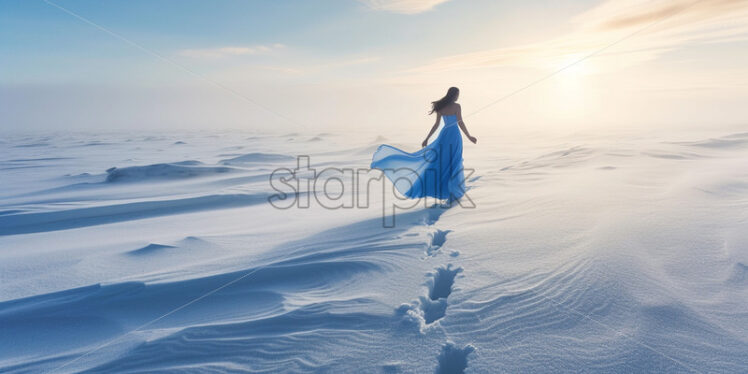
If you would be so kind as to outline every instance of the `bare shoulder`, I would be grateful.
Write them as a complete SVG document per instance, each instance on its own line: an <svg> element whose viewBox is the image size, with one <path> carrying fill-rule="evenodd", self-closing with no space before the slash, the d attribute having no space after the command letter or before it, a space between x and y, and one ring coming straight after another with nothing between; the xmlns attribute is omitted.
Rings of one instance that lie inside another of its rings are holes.
<svg viewBox="0 0 748 374"><path fill-rule="evenodd" d="M451 103L445 107L440 110L440 114L445 115L454 115L460 112L460 108L459 104L455 103Z"/></svg>

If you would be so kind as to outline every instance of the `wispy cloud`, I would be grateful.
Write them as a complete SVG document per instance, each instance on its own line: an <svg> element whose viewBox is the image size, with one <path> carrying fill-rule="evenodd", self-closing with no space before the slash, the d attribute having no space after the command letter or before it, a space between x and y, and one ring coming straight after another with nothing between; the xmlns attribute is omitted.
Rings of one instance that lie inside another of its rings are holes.
<svg viewBox="0 0 748 374"><path fill-rule="evenodd" d="M338 71L342 69L354 66L373 63L379 61L380 57L356 57L348 59L337 59L333 61L318 63L309 62L304 64L280 65L249 65L241 67L238 71L245 70L260 70L288 75L297 75L318 73L326 71Z"/></svg>
<svg viewBox="0 0 748 374"><path fill-rule="evenodd" d="M371 56L343 58L327 61L312 60L298 56L295 56L292 62L284 63L280 63L273 65L251 64L245 64L229 67L225 67L212 73L211 77L217 80L239 82L265 80L296 79L301 78L318 77L322 75L328 75L331 79L339 76L341 72L347 69L355 69L357 66L371 64L381 60L379 57Z"/></svg>
<svg viewBox="0 0 748 374"><path fill-rule="evenodd" d="M316 70L335 69L358 65L367 64L379 61L381 57L374 57L369 56L365 57L356 57L348 59L343 59L326 63L311 66L309 70Z"/></svg>
<svg viewBox="0 0 748 374"><path fill-rule="evenodd" d="M373 10L384 11L403 14L415 14L424 12L432 9L436 6L450 0L358 0L362 3L366 5Z"/></svg>
<svg viewBox="0 0 748 374"><path fill-rule="evenodd" d="M574 30L559 37L528 44L443 57L411 70L411 72L430 72L505 67L557 68L576 56L580 57L599 49L639 29L654 24L651 28L620 45L597 56L596 60L605 59L605 64L599 64L598 70L611 70L654 59L666 52L691 43L715 43L748 40L748 0L713 0L709 1L689 0L665 0L624 2L608 0L573 19Z"/></svg>
<svg viewBox="0 0 748 374"><path fill-rule="evenodd" d="M638 0L622 6L621 2L607 1L577 17L576 22L597 29L608 30L643 26L649 23L656 22L676 16L669 28L676 26L693 25L709 20L714 21L714 17L721 17L736 12L745 11L747 5L745 0L668 0L648 1Z"/></svg>
<svg viewBox="0 0 748 374"><path fill-rule="evenodd" d="M185 49L178 51L178 54L182 56L194 58L211 59L218 59L235 56L259 55L264 54L268 54L279 50L286 47L282 44L275 43L277 44L266 45L244 46L227 46L214 48L198 49Z"/></svg>

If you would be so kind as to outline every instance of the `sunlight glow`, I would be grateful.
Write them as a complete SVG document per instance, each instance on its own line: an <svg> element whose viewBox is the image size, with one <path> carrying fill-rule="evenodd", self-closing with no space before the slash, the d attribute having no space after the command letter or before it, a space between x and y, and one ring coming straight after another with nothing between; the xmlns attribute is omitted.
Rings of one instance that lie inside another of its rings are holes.
<svg viewBox="0 0 748 374"><path fill-rule="evenodd" d="M553 105L554 116L558 118L571 119L581 118L585 114L587 85L594 70L592 67L592 61L586 60L579 62L585 56L580 54L566 55L557 66L564 69L555 76L552 81L551 94Z"/></svg>

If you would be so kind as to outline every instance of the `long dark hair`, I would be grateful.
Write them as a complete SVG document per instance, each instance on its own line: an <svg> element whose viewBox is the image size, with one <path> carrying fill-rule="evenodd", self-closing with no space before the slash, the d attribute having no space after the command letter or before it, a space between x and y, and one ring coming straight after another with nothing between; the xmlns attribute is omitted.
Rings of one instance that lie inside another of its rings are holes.
<svg viewBox="0 0 748 374"><path fill-rule="evenodd" d="M432 108L429 114L433 114L434 112L438 112L442 109L448 105L453 103L457 100L459 93L459 89L456 87L450 87L448 90L446 95L442 98L436 101L432 101Z"/></svg>

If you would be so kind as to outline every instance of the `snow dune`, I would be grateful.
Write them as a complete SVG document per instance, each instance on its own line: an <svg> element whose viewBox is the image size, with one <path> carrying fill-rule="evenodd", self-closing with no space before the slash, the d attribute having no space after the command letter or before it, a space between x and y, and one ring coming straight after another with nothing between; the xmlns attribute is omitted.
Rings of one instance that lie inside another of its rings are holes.
<svg viewBox="0 0 748 374"><path fill-rule="evenodd" d="M141 166L134 166L122 168L113 167L107 170L107 174L106 181L111 183L118 182L135 182L150 181L162 179L175 179L190 178L205 175L209 175L229 172L233 170L226 167L209 167L201 166L202 162L190 160L172 163Z"/></svg>
<svg viewBox="0 0 748 374"><path fill-rule="evenodd" d="M221 163L230 165L234 164L255 163L272 163L286 161L293 161L294 157L286 155L263 153L259 153L255 152L241 155L230 159L222 160Z"/></svg>

